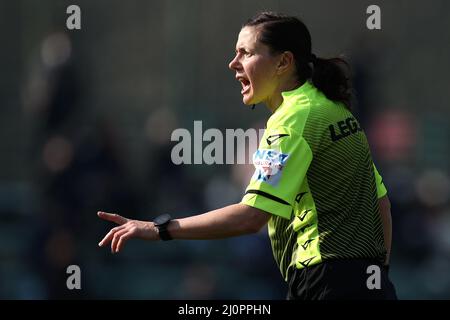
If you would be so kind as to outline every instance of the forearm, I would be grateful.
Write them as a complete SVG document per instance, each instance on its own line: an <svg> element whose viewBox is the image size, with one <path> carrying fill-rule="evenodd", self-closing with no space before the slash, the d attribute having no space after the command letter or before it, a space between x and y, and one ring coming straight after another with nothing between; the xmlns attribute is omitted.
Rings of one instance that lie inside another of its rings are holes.
<svg viewBox="0 0 450 320"><path fill-rule="evenodd" d="M391 250L392 238L392 220L391 215L390 202L387 196L385 196L379 199L379 201L380 212L383 228L384 240L386 251L387 251L385 265L389 264Z"/></svg>
<svg viewBox="0 0 450 320"><path fill-rule="evenodd" d="M217 239L243 235L248 234L255 233L260 230L262 226L266 224L271 215L260 210L241 204L234 204L229 206L198 215L179 219L175 219L169 224L168 229L171 236L175 239L194 239L198 240L205 239Z"/></svg>

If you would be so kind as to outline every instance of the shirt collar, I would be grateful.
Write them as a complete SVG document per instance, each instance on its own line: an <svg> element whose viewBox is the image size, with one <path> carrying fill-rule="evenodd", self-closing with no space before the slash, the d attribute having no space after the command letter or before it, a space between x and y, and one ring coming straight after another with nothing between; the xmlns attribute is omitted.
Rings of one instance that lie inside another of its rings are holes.
<svg viewBox="0 0 450 320"><path fill-rule="evenodd" d="M294 100L298 100L300 98L299 97L303 96L309 91L314 88L313 84L308 81L305 81L302 85L290 91L287 91L281 92L282 98L283 96L283 101L279 107L275 110L274 114L279 110L286 106L290 105Z"/></svg>

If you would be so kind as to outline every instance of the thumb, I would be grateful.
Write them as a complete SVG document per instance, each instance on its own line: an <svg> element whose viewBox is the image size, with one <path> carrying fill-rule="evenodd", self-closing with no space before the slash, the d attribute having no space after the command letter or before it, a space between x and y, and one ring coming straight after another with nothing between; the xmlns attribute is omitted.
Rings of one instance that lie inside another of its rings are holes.
<svg viewBox="0 0 450 320"><path fill-rule="evenodd" d="M117 214L110 213L99 211L97 214L100 218L105 220L113 222L120 225L124 224L129 221L128 220L128 219Z"/></svg>

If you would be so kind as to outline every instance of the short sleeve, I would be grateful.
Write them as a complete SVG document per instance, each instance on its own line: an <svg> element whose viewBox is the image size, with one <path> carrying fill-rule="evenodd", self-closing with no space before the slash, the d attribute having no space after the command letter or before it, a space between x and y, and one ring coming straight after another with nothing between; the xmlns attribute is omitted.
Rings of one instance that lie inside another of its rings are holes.
<svg viewBox="0 0 450 320"><path fill-rule="evenodd" d="M253 156L253 162L255 171L251 179L241 203L260 209L275 215L288 219L290 218L295 198L306 176L307 171L312 160L312 152L306 140L299 134L290 128L283 127L279 127L271 130L266 130L262 138L258 149Z"/></svg>
<svg viewBox="0 0 450 320"><path fill-rule="evenodd" d="M387 190L383 182L383 180L376 167L375 164L373 165L376 183L377 193L378 200L387 194Z"/></svg>

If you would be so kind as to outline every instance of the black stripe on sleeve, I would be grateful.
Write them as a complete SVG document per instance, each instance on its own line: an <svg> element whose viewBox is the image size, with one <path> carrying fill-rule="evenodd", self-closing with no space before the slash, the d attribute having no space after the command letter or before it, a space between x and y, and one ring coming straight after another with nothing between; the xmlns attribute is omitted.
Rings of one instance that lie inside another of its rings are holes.
<svg viewBox="0 0 450 320"><path fill-rule="evenodd" d="M280 203L286 205L290 206L290 204L282 199L281 199L263 191L251 189L246 192L246 194L255 194L260 195L272 200Z"/></svg>

